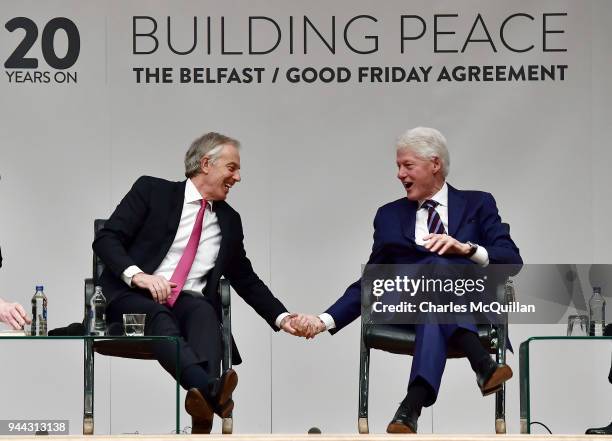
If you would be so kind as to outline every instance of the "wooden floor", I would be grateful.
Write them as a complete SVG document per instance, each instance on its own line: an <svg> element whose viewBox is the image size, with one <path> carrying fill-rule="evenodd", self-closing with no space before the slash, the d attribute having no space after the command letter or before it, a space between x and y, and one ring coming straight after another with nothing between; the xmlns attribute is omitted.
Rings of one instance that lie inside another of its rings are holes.
<svg viewBox="0 0 612 441"><path fill-rule="evenodd" d="M455 435L438 435L434 434L422 435L389 435L385 434L373 435L360 435L356 434L346 435L309 435L301 434L249 435L245 434L235 435L226 435L215 434L211 435L125 435L105 436L99 435L86 437L81 435L61 436L0 436L0 439L6 439L24 441L38 441L49 439L56 441L94 441L107 440L136 441L189 440L226 441L398 441L402 440L411 441L430 441L434 440L445 441L537 441L601 440L610 441L612 436L574 435L466 435L459 434Z"/></svg>

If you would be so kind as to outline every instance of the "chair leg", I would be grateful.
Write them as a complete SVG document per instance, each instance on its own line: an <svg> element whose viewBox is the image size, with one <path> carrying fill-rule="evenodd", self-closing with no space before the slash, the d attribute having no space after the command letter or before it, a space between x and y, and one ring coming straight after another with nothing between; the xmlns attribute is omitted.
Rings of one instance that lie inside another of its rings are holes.
<svg viewBox="0 0 612 441"><path fill-rule="evenodd" d="M506 434L505 406L505 394L506 388L504 384L500 390L496 392L495 403L495 426L496 434Z"/></svg>
<svg viewBox="0 0 612 441"><path fill-rule="evenodd" d="M219 292L222 302L222 321L221 325L223 349L222 370L224 372L232 367L232 347L231 324L231 294L229 282L225 279L221 279L219 283ZM229 417L222 419L222 434L233 434L233 414L230 414Z"/></svg>
<svg viewBox="0 0 612 441"><path fill-rule="evenodd" d="M93 435L94 431L94 365L93 342L91 339L84 339L84 401L83 424L83 435Z"/></svg>
<svg viewBox="0 0 612 441"><path fill-rule="evenodd" d="M224 418L223 417L222 424L222 434L232 434L233 432L233 419L231 415L230 417Z"/></svg>
<svg viewBox="0 0 612 441"><path fill-rule="evenodd" d="M363 418L361 416L358 420L358 429L360 434L369 434L369 430L368 419L367 417Z"/></svg>
<svg viewBox="0 0 612 441"><path fill-rule="evenodd" d="M495 394L495 426L496 434L506 434L505 404L505 398L506 386L504 383L501 389ZM507 338L508 332L507 328L508 326L507 322L499 327L498 344L496 359L497 364L505 364L506 362Z"/></svg>
<svg viewBox="0 0 612 441"><path fill-rule="evenodd" d="M367 348L363 339L363 327L362 332L360 355L359 388L359 398L358 421L358 430L360 434L369 434L368 415L368 405L369 383L369 363L370 353L369 348Z"/></svg>

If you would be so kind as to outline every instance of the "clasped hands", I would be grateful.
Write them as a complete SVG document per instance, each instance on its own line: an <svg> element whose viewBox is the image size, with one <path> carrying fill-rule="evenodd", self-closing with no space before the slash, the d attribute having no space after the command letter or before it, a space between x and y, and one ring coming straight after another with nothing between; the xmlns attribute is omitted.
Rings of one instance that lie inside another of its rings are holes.
<svg viewBox="0 0 612 441"><path fill-rule="evenodd" d="M281 329L290 334L300 337L304 337L307 339L312 339L318 334L326 330L326 327L322 320L317 316L313 315L293 313L285 317L284 317L280 324Z"/></svg>

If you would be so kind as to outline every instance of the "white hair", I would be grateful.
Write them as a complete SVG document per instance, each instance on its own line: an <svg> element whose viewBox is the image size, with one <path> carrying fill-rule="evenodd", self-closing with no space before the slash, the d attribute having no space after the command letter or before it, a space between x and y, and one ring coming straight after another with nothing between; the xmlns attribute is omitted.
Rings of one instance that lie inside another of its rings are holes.
<svg viewBox="0 0 612 441"><path fill-rule="evenodd" d="M396 146L397 150L407 149L413 152L422 159L431 159L434 157L440 158L442 174L446 178L448 174L450 166L450 159L448 150L446 144L446 138L437 130L433 128L423 127L417 127L407 131L398 138Z"/></svg>

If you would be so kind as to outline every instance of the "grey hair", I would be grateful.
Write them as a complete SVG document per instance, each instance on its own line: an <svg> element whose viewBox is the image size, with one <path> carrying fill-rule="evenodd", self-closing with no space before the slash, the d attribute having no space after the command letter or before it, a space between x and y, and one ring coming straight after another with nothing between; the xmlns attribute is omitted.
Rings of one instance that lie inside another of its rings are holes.
<svg viewBox="0 0 612 441"><path fill-rule="evenodd" d="M215 162L221 154L223 145L229 144L240 149L240 142L227 136L214 132L210 132L205 134L193 141L185 155L185 176L188 178L195 176L200 173L200 165L203 157L208 156L211 164Z"/></svg>
<svg viewBox="0 0 612 441"><path fill-rule="evenodd" d="M446 178L450 168L450 158L446 143L446 138L437 130L433 128L423 127L417 127L407 131L398 138L396 146L397 150L407 149L413 152L422 159L430 159L437 156L441 162L442 175Z"/></svg>

